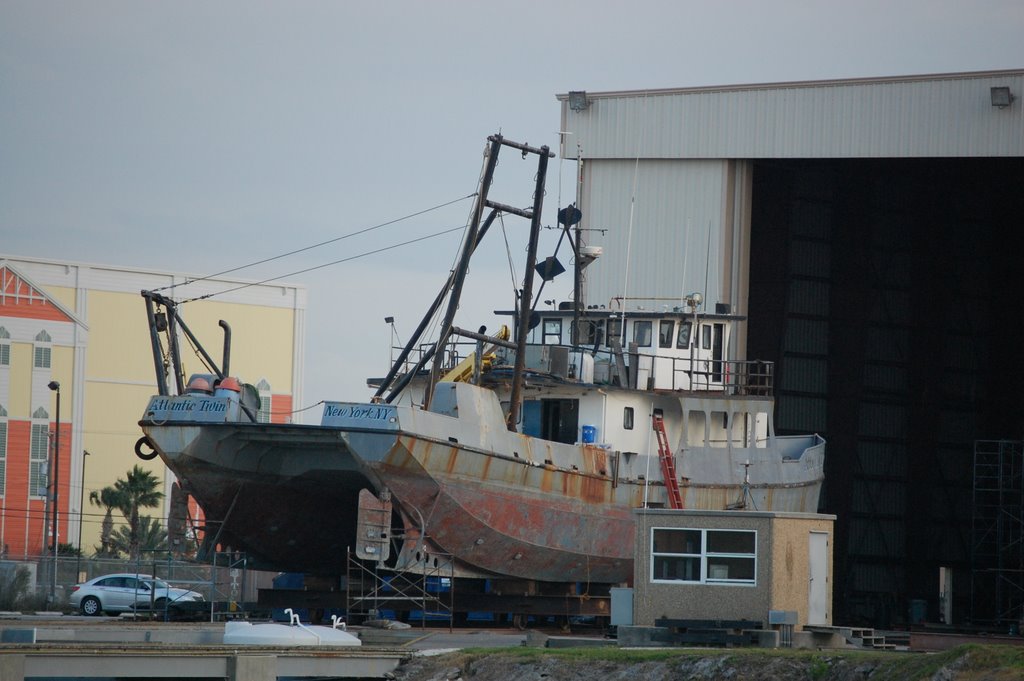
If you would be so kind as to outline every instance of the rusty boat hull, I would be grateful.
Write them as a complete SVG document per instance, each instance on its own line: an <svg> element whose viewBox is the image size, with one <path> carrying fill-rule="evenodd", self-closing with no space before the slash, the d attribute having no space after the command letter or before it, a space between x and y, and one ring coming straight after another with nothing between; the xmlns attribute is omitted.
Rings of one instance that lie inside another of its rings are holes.
<svg viewBox="0 0 1024 681"><path fill-rule="evenodd" d="M668 505L666 489L643 456L591 444L554 442L506 430L498 396L488 388L456 383L441 385L451 393L446 412L383 404L327 403L321 426L248 423L214 419L197 423L193 415L217 410L159 408L171 402L219 400L209 396L154 397L140 425L160 456L204 510L208 532L220 544L246 551L254 565L267 569L323 574L343 574L347 553L363 540L357 535L358 495L364 489L393 499L401 541L394 568L406 570L435 566L440 557L453 575L559 582L622 583L632 579L635 526L633 508ZM816 436L777 439L776 446L723 451L690 447L680 462L684 507L722 510L743 500L759 510L815 512L821 487L824 443ZM736 461L752 463L748 478L735 474Z"/></svg>

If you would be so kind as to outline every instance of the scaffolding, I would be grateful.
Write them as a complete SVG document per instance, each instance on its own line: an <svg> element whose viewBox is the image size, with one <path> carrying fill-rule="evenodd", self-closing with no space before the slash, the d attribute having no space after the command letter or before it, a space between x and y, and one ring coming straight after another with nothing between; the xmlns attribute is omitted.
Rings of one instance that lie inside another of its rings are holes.
<svg viewBox="0 0 1024 681"><path fill-rule="evenodd" d="M971 603L973 621L978 624L984 623L1002 626L1018 631L1024 615L1024 493L1024 443L1017 441L975 441L972 537L972 580Z"/></svg>
<svg viewBox="0 0 1024 681"><path fill-rule="evenodd" d="M401 571L381 567L379 563L370 563L360 559L349 549L347 553L346 595L348 622L385 619L396 619L406 621L411 624L417 620L424 629L428 622L434 623L443 622L452 630L453 620L455 582L451 560L423 561L421 571ZM384 617L387 610L396 614L391 618Z"/></svg>

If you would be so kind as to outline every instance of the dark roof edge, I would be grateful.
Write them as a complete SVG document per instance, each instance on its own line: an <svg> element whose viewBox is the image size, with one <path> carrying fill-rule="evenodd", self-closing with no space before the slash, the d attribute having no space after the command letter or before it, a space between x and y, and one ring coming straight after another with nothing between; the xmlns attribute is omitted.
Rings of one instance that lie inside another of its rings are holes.
<svg viewBox="0 0 1024 681"><path fill-rule="evenodd" d="M1024 76L1024 69L1009 69L971 72L959 72L879 77L761 83L672 88L660 88L595 92L586 91L588 99L623 97L647 95L703 94L719 92L777 89L810 88L833 86L862 85L960 79ZM563 101L568 100L568 93L556 94L556 100Z"/></svg>

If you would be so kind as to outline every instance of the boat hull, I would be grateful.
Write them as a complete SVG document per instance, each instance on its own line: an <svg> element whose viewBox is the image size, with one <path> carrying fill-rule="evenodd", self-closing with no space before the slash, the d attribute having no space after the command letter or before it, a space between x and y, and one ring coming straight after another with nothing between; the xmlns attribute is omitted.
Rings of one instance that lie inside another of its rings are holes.
<svg viewBox="0 0 1024 681"><path fill-rule="evenodd" d="M167 465L203 510L205 535L212 543L244 551L255 568L337 575L345 571L346 549L354 544L358 490L375 486L339 440L338 434L313 427L270 424L223 423L143 425L143 430Z"/></svg>
<svg viewBox="0 0 1024 681"><path fill-rule="evenodd" d="M554 443L508 431L485 406L471 419L390 406L335 403L327 406L324 426L146 419L139 423L161 457L202 507L213 542L247 552L254 566L266 569L333 575L345 573L347 552L356 546L359 490L389 491L410 537L398 559L401 568L428 569L439 554L455 576L512 578L553 582L621 583L632 580L635 530L633 508L669 505L664 485L647 475L617 475L623 464L613 459L619 455L597 446ZM731 507L814 513L822 480L823 444L808 438L788 445L799 456L782 457L774 450L757 450L748 479L730 473L721 452L683 452L681 493L685 508L720 510Z"/></svg>

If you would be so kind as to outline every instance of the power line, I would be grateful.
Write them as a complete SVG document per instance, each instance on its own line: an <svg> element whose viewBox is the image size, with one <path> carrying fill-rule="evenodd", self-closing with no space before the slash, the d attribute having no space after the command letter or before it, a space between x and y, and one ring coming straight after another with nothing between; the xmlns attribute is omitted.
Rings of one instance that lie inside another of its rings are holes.
<svg viewBox="0 0 1024 681"><path fill-rule="evenodd" d="M445 230L414 239L373 250L345 258L269 278L256 282L244 284L221 291L183 300L179 304L202 300L244 289L253 286L258 286L284 278L298 275L379 253L465 229L464 225Z"/></svg>
<svg viewBox="0 0 1024 681"><path fill-rule="evenodd" d="M300 253L334 243L351 237L356 236L437 210L473 197L475 193L456 199L369 227L321 242L257 261L225 270L216 273L155 289L155 292L174 288L214 278Z"/></svg>

